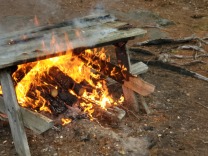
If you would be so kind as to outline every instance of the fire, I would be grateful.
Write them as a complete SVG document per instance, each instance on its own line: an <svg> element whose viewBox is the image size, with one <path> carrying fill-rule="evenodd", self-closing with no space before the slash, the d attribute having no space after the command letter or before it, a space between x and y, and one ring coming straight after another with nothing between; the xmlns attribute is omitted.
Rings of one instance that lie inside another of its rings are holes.
<svg viewBox="0 0 208 156"><path fill-rule="evenodd" d="M72 119L66 118L62 118L61 120L62 122L63 127L64 126L72 122Z"/></svg>
<svg viewBox="0 0 208 156"><path fill-rule="evenodd" d="M2 93L2 89L0 85L0 95L4 94Z"/></svg>
<svg viewBox="0 0 208 156"><path fill-rule="evenodd" d="M123 96L116 102L110 94L109 94L107 86L105 81L100 79L100 74L93 72L89 66L83 63L83 61L70 50L68 50L65 55L55 57L37 61L37 62L19 65L18 66L18 70L12 75L14 80L17 82L15 88L17 96L18 103L23 107L28 107L33 109L37 111L43 111L47 112L52 113L50 106L50 102L44 99L44 94L47 94L41 92L40 88L47 86L57 89L57 86L44 81L45 76L49 73L50 68L55 66L56 67L66 74L71 78L77 83L81 82L86 81L94 88L90 93L86 89L81 95L77 95L73 90L67 90L71 93L76 96L80 99L86 99L79 104L84 110L89 115L92 120L93 116L94 109L93 105L95 104L103 109L106 109L111 106L121 104L124 100ZM65 49L72 49L72 46L67 35L65 35L65 43L58 43L56 37L53 35L51 39L50 45L54 51L60 51L61 47L65 45ZM88 59L93 59L89 56L93 55L98 56L101 60L105 60L110 61L109 57L107 57L104 49L99 50L97 49L88 49L83 52ZM15 73L20 69L24 69L26 74L19 83ZM64 126L67 122L71 122L70 119L62 119ZM32 66L30 71L28 73L26 72L27 66ZM45 46L44 41L42 41L43 50ZM117 74L113 70L110 74ZM38 19L35 15L35 21ZM2 92L0 87L0 89L0 95ZM52 95L55 96L59 93ZM92 80L94 78L96 82ZM32 91L32 95L30 91Z"/></svg>

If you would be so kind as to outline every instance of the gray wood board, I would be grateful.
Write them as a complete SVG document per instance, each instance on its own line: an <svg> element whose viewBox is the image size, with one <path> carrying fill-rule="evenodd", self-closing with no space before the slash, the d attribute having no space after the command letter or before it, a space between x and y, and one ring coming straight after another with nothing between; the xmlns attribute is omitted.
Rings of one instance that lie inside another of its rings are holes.
<svg viewBox="0 0 208 156"><path fill-rule="evenodd" d="M100 15L91 15L80 18L78 18L71 20L65 21L60 23L45 25L37 26L29 28L26 27L26 29L24 28L21 30L16 31L9 33L0 34L0 41L1 41L7 38L14 39L14 40L20 37L22 37L22 35L30 36L40 32L44 32L51 31L51 29L57 29L65 27L72 28L70 29L77 28L82 28L96 25L100 25L100 24L109 22L114 21L117 19L113 16L108 14L102 14Z"/></svg>
<svg viewBox="0 0 208 156"><path fill-rule="evenodd" d="M22 107L20 107L20 110L22 115L23 121L25 126L33 131L38 134L40 134L46 131L54 126L54 124L53 120L50 119L36 112L34 112ZM0 112L5 113L5 108L4 104L3 97L0 96Z"/></svg>
<svg viewBox="0 0 208 156"><path fill-rule="evenodd" d="M22 35L19 34L15 37L11 38L11 36L5 37L0 38L0 69L7 67L24 63L38 60L56 56L61 54L65 54L65 50L84 48L90 48L103 46L115 43L123 40L127 40L131 39L135 37L144 35L147 31L137 28L132 28L123 30L119 30L120 27L126 25L126 23L117 21L108 21L108 19L106 23L102 22L103 23L98 25L92 24L92 26L87 25L78 29L73 28L75 27L67 26L55 28L51 26L53 29L38 29L40 31L30 31L27 33L22 32ZM55 37L56 42L58 43L60 48L56 50L56 46L51 45L51 37ZM66 44L66 36L69 38L71 47L67 46L70 44ZM25 40L21 37L26 34L28 39ZM79 33L80 35L79 37L75 34ZM45 47L43 47L43 42L44 40ZM15 41L10 42L11 39ZM9 42L12 44L8 44Z"/></svg>
<svg viewBox="0 0 208 156"><path fill-rule="evenodd" d="M30 156L30 153L27 139L25 131L23 125L22 115L20 109L19 105L18 105L14 88L11 76L11 70L1 70L0 73L0 78L2 86L2 89L4 93L5 110L6 114L7 114L11 130L15 148L18 154L22 156Z"/></svg>

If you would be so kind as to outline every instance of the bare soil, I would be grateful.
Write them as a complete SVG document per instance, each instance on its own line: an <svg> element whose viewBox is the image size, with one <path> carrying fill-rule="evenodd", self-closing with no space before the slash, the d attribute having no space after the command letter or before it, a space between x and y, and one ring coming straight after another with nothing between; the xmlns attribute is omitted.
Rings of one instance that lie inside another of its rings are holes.
<svg viewBox="0 0 208 156"><path fill-rule="evenodd" d="M114 123L98 122L99 121L78 120L64 127L60 127L52 129L40 135L35 134L27 129L27 133L31 154L35 156L43 156L52 155L56 156L101 155L136 155L157 155L161 156L178 155L208 155L208 97L208 84L207 82L183 75L155 66L149 66L149 71L141 76L144 80L157 86L155 92L146 98L147 102L152 110L153 114L147 115L143 112L137 113L131 111L127 111L127 115L122 121ZM195 34L200 37L208 35L208 0L177 0L173 1L169 0L107 0L103 1L89 0L42 0L38 1L30 0L9 0L5 1L1 0L0 7L0 32L7 32L18 29L24 28L30 25L35 14L40 18L40 23L48 23L57 22L87 15L97 6L103 5L106 11L116 15L115 16L139 27L142 27L156 24L153 18L146 21L139 18L135 12L139 10L148 10L164 18L174 22L174 24L159 28L143 28L149 31L147 35L129 42L128 47L135 43L149 39L164 37L182 38ZM0 121L0 155L8 156L17 155L15 151L9 126L7 122ZM204 64L196 64L187 68L208 77L208 59L203 57ZM171 48L168 45L164 46L157 46L151 47L151 50L160 53ZM188 55L194 52L190 50L188 51L179 53L175 52L177 54L181 54ZM180 63L186 62L188 60L180 60ZM204 50L208 51L208 47L204 46Z"/></svg>

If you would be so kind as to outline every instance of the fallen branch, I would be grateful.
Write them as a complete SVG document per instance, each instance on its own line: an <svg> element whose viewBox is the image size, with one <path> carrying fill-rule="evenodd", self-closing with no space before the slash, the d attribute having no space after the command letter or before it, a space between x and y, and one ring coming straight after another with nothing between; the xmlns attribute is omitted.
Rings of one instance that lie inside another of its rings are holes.
<svg viewBox="0 0 208 156"><path fill-rule="evenodd" d="M172 59L170 58L179 59L193 59L194 61L198 61L198 62L201 60L196 60L197 58L208 57L208 54L196 55L198 54L196 54L192 56L177 55L174 55L165 53L161 53L163 54L160 54L157 56L158 60L162 61L163 62L168 62L168 60ZM205 64L207 63L205 62L204 62ZM202 60L201 62L203 62Z"/></svg>
<svg viewBox="0 0 208 156"><path fill-rule="evenodd" d="M183 38L181 39L164 38L157 39L144 41L144 42L137 43L133 46L142 46L155 45L170 44L176 44L185 43L197 40L198 41L199 41L205 44L208 44L208 42L204 41L207 39L205 38L201 38L195 36L195 35L191 35L193 36Z"/></svg>
<svg viewBox="0 0 208 156"><path fill-rule="evenodd" d="M193 61L186 63L185 63L180 66L189 66L194 65L199 63L204 64L208 64L206 62L199 60L193 60Z"/></svg>
<svg viewBox="0 0 208 156"><path fill-rule="evenodd" d="M142 61L147 64L149 65L153 65L161 67L165 69L173 71L183 75L190 76L204 81L208 82L208 78L200 74L193 71L188 70L184 68L173 64L167 63L161 61L155 60L148 61L138 60L132 59L132 61Z"/></svg>
<svg viewBox="0 0 208 156"><path fill-rule="evenodd" d="M208 107L204 105L199 102L196 103L202 106L202 107L208 110Z"/></svg>
<svg viewBox="0 0 208 156"><path fill-rule="evenodd" d="M145 55L152 56L156 56L156 54L148 50L143 49L138 47L131 47L130 49L129 47L129 51L137 52Z"/></svg>
<svg viewBox="0 0 208 156"><path fill-rule="evenodd" d="M206 51L202 48L198 46L190 45L182 45L184 46L179 46L178 49L191 50L198 51L204 53L206 53Z"/></svg>
<svg viewBox="0 0 208 156"><path fill-rule="evenodd" d="M157 25L144 25L139 28L144 28L142 29L147 28L152 28L163 29L159 26L161 25L155 24Z"/></svg>

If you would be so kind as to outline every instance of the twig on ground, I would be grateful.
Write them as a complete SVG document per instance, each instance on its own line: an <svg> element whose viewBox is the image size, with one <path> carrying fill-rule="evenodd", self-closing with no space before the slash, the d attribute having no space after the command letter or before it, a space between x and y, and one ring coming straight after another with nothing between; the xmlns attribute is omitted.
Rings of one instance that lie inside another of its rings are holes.
<svg viewBox="0 0 208 156"><path fill-rule="evenodd" d="M156 56L156 54L148 50L143 49L138 47L130 47L129 50L134 52L138 52L144 54L145 55Z"/></svg>
<svg viewBox="0 0 208 156"><path fill-rule="evenodd" d="M189 66L194 65L199 63L206 64L208 64L206 62L199 60L193 60L193 61L186 63L180 65L183 66Z"/></svg>
<svg viewBox="0 0 208 156"><path fill-rule="evenodd" d="M202 140L202 141L204 144L208 144L208 141L206 141Z"/></svg>
<svg viewBox="0 0 208 156"><path fill-rule="evenodd" d="M203 107L208 110L208 107L204 105L199 102L195 102L198 104L202 106Z"/></svg>
<svg viewBox="0 0 208 156"><path fill-rule="evenodd" d="M208 57L208 54L203 54L199 55L195 54L194 56L189 56L179 55L175 55L164 53L160 54L159 54L157 58L161 58L165 57L167 59L173 58L178 59L192 59L196 60L198 58L204 57Z"/></svg>
<svg viewBox="0 0 208 156"><path fill-rule="evenodd" d="M125 110L130 113L134 116L140 121L141 119L132 111L125 107L126 106L121 105L120 107L121 107Z"/></svg>
<svg viewBox="0 0 208 156"><path fill-rule="evenodd" d="M154 28L163 29L157 24L155 25L146 25L139 27L142 28Z"/></svg>
<svg viewBox="0 0 208 156"><path fill-rule="evenodd" d="M206 53L206 51L202 48L198 46L190 45L182 45L184 46L179 46L178 49L191 50L200 51L198 52Z"/></svg>

